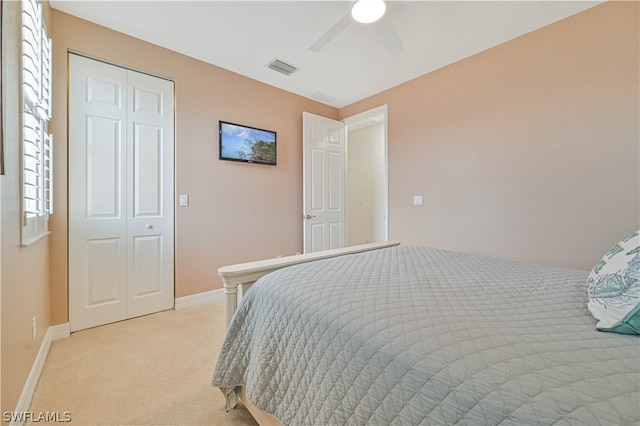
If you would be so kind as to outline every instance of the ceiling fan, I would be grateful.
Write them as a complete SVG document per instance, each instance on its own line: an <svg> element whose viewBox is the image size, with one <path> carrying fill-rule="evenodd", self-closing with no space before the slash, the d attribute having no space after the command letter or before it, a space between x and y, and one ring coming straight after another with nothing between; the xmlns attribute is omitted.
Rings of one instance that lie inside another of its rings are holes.
<svg viewBox="0 0 640 426"><path fill-rule="evenodd" d="M343 31L355 20L361 23L372 24L383 45L390 55L394 56L405 50L404 46L387 14L385 14L387 8L384 0L358 0L349 11L345 14L317 40L307 49L311 51L318 52Z"/></svg>

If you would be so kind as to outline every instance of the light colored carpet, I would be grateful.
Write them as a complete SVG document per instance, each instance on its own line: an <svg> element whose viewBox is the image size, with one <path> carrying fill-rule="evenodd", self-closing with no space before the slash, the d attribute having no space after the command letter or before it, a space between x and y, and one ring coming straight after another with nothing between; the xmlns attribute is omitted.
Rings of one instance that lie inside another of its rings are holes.
<svg viewBox="0 0 640 426"><path fill-rule="evenodd" d="M177 311L173 310L73 333L70 338L53 342L30 408L31 413L50 412L71 413L71 424L86 425L255 425L256 423L244 407L240 406L228 413L224 409L224 399L220 390L212 387L210 381L224 335L224 307L221 302L190 308Z"/></svg>

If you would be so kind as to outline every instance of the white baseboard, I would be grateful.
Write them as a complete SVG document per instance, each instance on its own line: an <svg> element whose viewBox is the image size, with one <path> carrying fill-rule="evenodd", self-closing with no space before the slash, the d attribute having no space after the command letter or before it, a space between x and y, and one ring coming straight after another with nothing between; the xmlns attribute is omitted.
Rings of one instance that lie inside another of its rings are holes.
<svg viewBox="0 0 640 426"><path fill-rule="evenodd" d="M222 289L218 289L191 295L178 298L175 299L174 309L178 310L201 305L208 304L216 302L224 302L224 289L220 288Z"/></svg>
<svg viewBox="0 0 640 426"><path fill-rule="evenodd" d="M70 337L70 327L68 322L66 323L49 327L48 333L51 333L51 342L62 339Z"/></svg>
<svg viewBox="0 0 640 426"><path fill-rule="evenodd" d="M69 337L70 333L69 323L49 327L44 337L35 360L15 409L15 413L21 413L28 412L31 404L32 399L50 348L53 341ZM10 425L22 425L22 422L11 421Z"/></svg>

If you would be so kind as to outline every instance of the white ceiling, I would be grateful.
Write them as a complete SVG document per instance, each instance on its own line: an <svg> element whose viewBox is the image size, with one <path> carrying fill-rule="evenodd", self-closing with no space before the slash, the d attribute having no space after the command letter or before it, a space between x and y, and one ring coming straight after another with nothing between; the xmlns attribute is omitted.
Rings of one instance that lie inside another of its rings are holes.
<svg viewBox="0 0 640 426"><path fill-rule="evenodd" d="M353 1L196 1L178 0L104 1L50 0L51 7L62 11L235 72L251 78L338 108L345 106L584 10L602 2L555 0L533 1L389 1L387 13L406 49L392 57L385 49L371 24L352 23L318 53L307 49L349 10ZM288 77L266 67L276 58L295 66L299 69Z"/></svg>

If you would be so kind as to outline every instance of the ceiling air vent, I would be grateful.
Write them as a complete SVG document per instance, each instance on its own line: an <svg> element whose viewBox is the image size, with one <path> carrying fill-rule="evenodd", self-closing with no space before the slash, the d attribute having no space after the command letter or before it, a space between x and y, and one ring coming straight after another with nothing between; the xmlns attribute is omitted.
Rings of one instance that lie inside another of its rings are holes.
<svg viewBox="0 0 640 426"><path fill-rule="evenodd" d="M289 76L291 74L297 70L297 68L278 59L274 59L269 65L269 68Z"/></svg>
<svg viewBox="0 0 640 426"><path fill-rule="evenodd" d="M335 99L335 98L329 95L325 94L321 92L316 92L310 95L310 97L315 99L319 101L327 104L331 104Z"/></svg>

